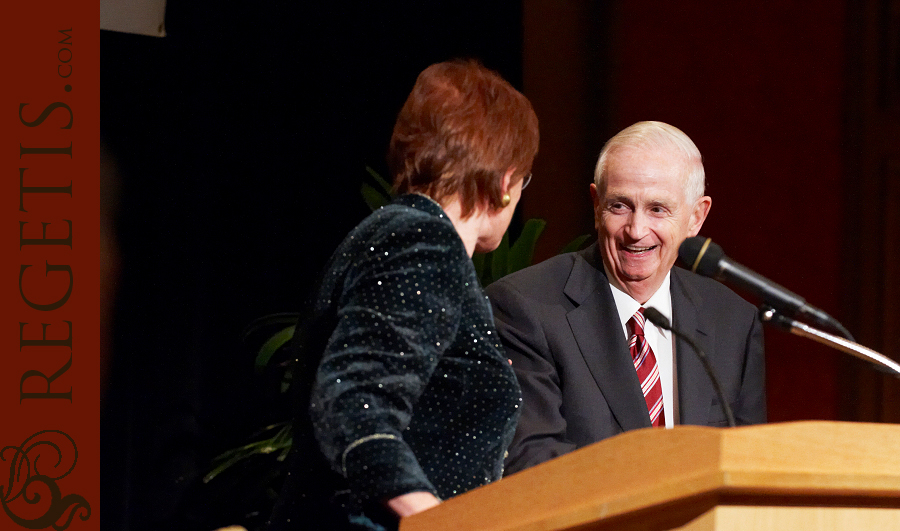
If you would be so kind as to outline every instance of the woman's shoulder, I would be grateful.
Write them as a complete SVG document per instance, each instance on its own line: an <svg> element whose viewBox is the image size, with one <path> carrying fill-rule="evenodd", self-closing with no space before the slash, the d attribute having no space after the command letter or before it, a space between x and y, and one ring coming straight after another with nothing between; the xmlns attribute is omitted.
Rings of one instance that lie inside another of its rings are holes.
<svg viewBox="0 0 900 531"><path fill-rule="evenodd" d="M407 194L397 198L389 205L379 208L362 223L356 232L368 242L372 244L384 244L404 246L421 244L430 246L439 245L447 246L448 250L465 252L465 249L452 223L438 204L427 197L415 194Z"/></svg>

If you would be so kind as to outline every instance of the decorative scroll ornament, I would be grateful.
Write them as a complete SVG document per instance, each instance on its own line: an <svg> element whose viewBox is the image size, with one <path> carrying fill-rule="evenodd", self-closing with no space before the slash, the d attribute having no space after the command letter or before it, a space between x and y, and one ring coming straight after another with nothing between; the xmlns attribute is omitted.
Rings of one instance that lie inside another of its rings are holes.
<svg viewBox="0 0 900 531"><path fill-rule="evenodd" d="M90 505L84 497L76 494L63 495L56 482L68 475L75 467L78 455L74 440L62 431L54 430L43 430L27 438L20 446L7 446L0 450L0 464L9 463L8 483L0 485L0 505L13 522L26 529L46 529L51 527L58 531L67 530L76 515L83 521L87 521L91 515Z"/></svg>

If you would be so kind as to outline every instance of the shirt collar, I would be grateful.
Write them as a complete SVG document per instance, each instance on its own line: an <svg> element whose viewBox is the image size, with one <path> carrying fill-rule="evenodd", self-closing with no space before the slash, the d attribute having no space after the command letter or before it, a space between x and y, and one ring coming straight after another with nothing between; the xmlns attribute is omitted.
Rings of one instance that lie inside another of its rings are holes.
<svg viewBox="0 0 900 531"><path fill-rule="evenodd" d="M610 283L610 286L623 332L627 339L628 335L626 324L642 305L630 296ZM656 309L672 323L672 307L670 285L670 281L671 271L669 271L660 286L643 307L652 307ZM666 331L660 330L664 337L668 337Z"/></svg>

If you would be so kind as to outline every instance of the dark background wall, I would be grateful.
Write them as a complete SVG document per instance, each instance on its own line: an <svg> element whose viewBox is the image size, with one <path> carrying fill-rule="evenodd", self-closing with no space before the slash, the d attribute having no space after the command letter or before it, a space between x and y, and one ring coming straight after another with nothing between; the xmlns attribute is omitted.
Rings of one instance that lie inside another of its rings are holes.
<svg viewBox="0 0 900 531"><path fill-rule="evenodd" d="M384 154L395 115L419 71L434 62L460 56L477 57L522 89L535 105L543 137L532 186L524 195L518 215L549 220L537 259L551 256L576 235L593 232L588 186L603 141L637 120L663 120L684 129L704 155L713 207L703 233L717 240L731 257L787 286L846 323L863 343L898 358L896 341L900 294L897 220L890 201L898 199L900 87L900 11L897 0L803 2L792 0L761 6L706 1L658 3L528 0L359 3L229 2L169 0L166 39L101 33L101 124L105 141L118 161L120 189L118 223L120 258L110 379L103 407L104 529L195 529L236 522L245 508L223 496L217 505L199 482L213 454L244 441L254 428L279 417L264 383L252 374L252 355L239 342L241 328L261 314L296 310L334 246L368 212L358 193L368 164L384 174ZM810 342L770 329L766 338L770 415L772 421L811 419L899 420L890 404L900 397L898 388L861 365Z"/></svg>
<svg viewBox="0 0 900 531"><path fill-rule="evenodd" d="M369 166L386 175L385 153L395 117L420 71L436 61L474 56L521 87L521 7L517 1L370 2L226 2L169 0L167 10L167 37L161 39L102 32L102 133L118 163L120 188L118 226L120 265L110 384L104 400L104 526L109 529L202 529L237 521L252 504L231 495L214 496L197 481L209 470L210 459L224 449L244 443L256 428L286 417L267 400L272 386L253 375L253 354L239 343L242 329L255 318L275 312L298 310L334 247L369 212L359 192Z"/></svg>

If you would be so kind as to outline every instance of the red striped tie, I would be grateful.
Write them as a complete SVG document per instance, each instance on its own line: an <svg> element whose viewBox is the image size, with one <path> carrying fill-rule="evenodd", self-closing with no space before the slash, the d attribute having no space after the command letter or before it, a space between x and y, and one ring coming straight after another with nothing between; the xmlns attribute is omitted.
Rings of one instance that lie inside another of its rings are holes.
<svg viewBox="0 0 900 531"><path fill-rule="evenodd" d="M663 397L658 365L654 354L644 335L644 327L645 319L643 315L644 308L640 308L626 324L631 334L629 341L629 348L650 416L651 423L654 427L665 426L665 420L663 408Z"/></svg>

